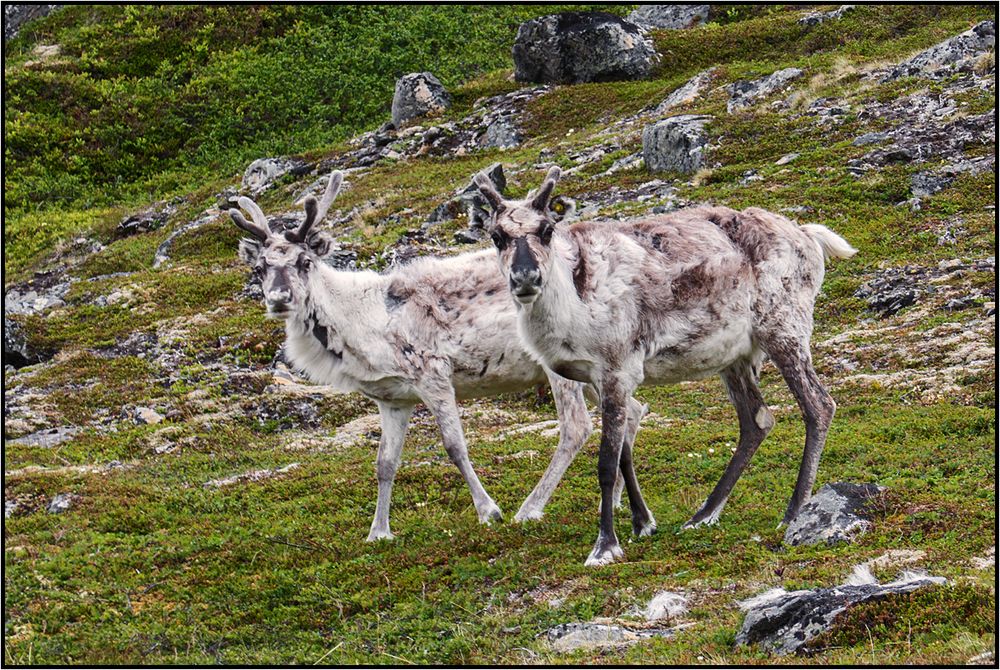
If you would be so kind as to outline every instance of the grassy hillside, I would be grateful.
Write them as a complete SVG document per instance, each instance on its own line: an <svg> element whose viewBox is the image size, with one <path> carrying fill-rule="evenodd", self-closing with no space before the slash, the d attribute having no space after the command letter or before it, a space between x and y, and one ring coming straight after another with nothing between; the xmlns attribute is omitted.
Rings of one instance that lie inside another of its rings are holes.
<svg viewBox="0 0 1000 670"><path fill-rule="evenodd" d="M761 389L779 420L735 490L718 526L679 532L720 476L738 433L735 415L717 379L640 391L651 411L636 441L637 473L661 531L629 543L627 515L618 515L626 561L598 569L583 568L597 522L596 435L587 443L539 522L520 526L509 521L546 466L556 440L535 429L513 435L509 429L555 418L551 398L527 393L468 403L463 416L476 471L509 520L489 528L478 525L466 486L444 452L430 414L417 411L393 494L394 543L364 544L375 502L373 402L276 380L269 366L284 334L246 289L248 271L235 256L240 233L214 206L251 160L267 155L300 155L312 163L349 159L352 136L385 122L397 75L430 68L454 94L455 106L439 121L463 119L481 97L514 91L509 52L519 22L552 6L69 7L31 25L5 49L5 291L47 269L72 282L59 307L13 318L36 348L59 353L42 364L5 370L5 583L5 663L805 663L958 664L995 647L995 440L995 320L984 304L995 300L995 176L961 172L941 191L910 204L912 175L941 167L943 159L890 163L856 177L847 168L873 150L855 138L913 121L891 105L934 98L952 105L941 124L995 110L995 87L962 84L989 79L992 55L971 72L936 81L912 77L883 83L869 75L993 16L988 6L862 6L837 21L804 28L800 9L732 7L698 29L652 33L662 61L648 81L557 86L531 100L521 116L526 141L517 148L383 159L352 177L327 227L364 267L382 268L390 250L408 247L454 254L455 221L418 233L428 216L477 170L500 160L515 195L537 186L549 161L571 170L558 189L612 218L645 213L665 199L638 197L659 178L683 201L764 207L830 226L860 249L855 259L831 264L817 306L813 356L839 407L819 471L819 481L876 482L887 487L870 532L852 545L788 547L775 527L793 487L804 431L792 398L772 366L765 370ZM921 552L913 563L876 570L887 581L907 566L948 578L948 585L851 612L812 657L785 659L733 644L742 616L735 602L777 585L791 590L840 584L856 564L903 549ZM640 164L607 174L608 167L638 151L652 108L691 76L715 66L712 87L672 113L710 114L710 166L693 176L648 174ZM676 637L566 655L553 651L543 633L555 624L599 618L629 622L660 589L684 592L692 604ZM730 115L724 85L788 67L805 71L790 89ZM915 304L882 318L857 294L860 287L904 268L920 293ZM122 216L167 200L174 203L163 228L122 239L114 231ZM283 180L259 198L266 212L286 212L319 172ZM55 447L11 441L41 429L70 426L78 431ZM176 238L168 263L153 268L156 247L206 211L214 219ZM70 511L51 515L45 509L58 494L75 495ZM153 408L166 419L151 425L134 420L138 408ZM995 142L963 147L969 159L996 153ZM844 108L828 123L815 109Z"/></svg>

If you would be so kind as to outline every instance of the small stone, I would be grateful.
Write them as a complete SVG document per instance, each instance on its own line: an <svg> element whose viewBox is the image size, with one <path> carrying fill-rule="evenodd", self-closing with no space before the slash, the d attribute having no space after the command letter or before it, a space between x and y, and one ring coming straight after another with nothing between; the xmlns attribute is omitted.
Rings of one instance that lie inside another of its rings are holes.
<svg viewBox="0 0 1000 670"><path fill-rule="evenodd" d="M779 166L785 165L793 161L799 157L800 153L790 153L783 156L774 163Z"/></svg>
<svg viewBox="0 0 1000 670"><path fill-rule="evenodd" d="M63 513L69 510L74 506L78 499L77 495L69 493L62 494L59 494L52 498L52 499L47 507L47 512L51 514L58 514Z"/></svg>
<svg viewBox="0 0 1000 670"><path fill-rule="evenodd" d="M156 411L150 408L144 407L136 407L134 414L135 423L142 425L154 425L163 421L164 417Z"/></svg>

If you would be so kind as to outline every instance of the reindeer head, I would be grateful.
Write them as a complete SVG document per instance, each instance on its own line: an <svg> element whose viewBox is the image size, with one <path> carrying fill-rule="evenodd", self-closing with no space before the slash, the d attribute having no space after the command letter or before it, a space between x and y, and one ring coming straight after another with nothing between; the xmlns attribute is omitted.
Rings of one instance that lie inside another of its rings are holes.
<svg viewBox="0 0 1000 670"><path fill-rule="evenodd" d="M228 210L235 224L253 237L240 240L239 256L253 267L255 275L260 279L268 318L285 319L305 308L308 296L308 278L318 260L328 254L332 243L329 237L313 228L326 214L342 185L343 175L340 171L333 171L321 202L311 195L304 200L305 218L297 229L273 233L261 208L250 198L240 197L238 204L251 215L251 222L237 209Z"/></svg>
<svg viewBox="0 0 1000 670"><path fill-rule="evenodd" d="M540 187L523 200L506 200L497 192L488 176L479 173L474 179L476 186L493 208L493 213L486 227L498 251L501 270L507 278L510 290L515 300L524 305L532 304L539 296L549 274L552 258L550 245L557 221L562 217L552 211L549 206L553 190L561 174L560 168L552 166Z"/></svg>

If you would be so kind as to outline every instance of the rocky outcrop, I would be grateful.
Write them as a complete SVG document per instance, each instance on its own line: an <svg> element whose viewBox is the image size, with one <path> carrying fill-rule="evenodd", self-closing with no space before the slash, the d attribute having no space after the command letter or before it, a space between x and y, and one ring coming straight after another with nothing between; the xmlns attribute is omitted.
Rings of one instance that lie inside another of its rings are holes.
<svg viewBox="0 0 1000 670"><path fill-rule="evenodd" d="M871 499L885 489L874 484L858 484L839 482L824 485L801 509L796 517L788 524L783 540L790 545L809 545L821 543L832 544L849 541L865 533L871 526L867 511Z"/></svg>
<svg viewBox="0 0 1000 670"><path fill-rule="evenodd" d="M808 26L815 26L827 21L841 18L844 14L854 9L855 5L841 5L838 9L827 12L812 12L799 19L798 24Z"/></svg>
<svg viewBox="0 0 1000 670"><path fill-rule="evenodd" d="M392 122L396 128L400 128L405 123L410 120L438 114L451 106L451 97L441 82L430 72L406 74L397 80L391 107Z"/></svg>
<svg viewBox="0 0 1000 670"><path fill-rule="evenodd" d="M704 148L708 141L703 128L712 117L697 115L682 115L665 119L645 128L642 133L642 154L646 167L650 172L673 171L684 173L696 172L704 164Z"/></svg>
<svg viewBox="0 0 1000 670"><path fill-rule="evenodd" d="M515 80L525 82L567 84L640 79L649 74L657 58L654 46L637 25L604 12L565 12L526 21L519 28L513 49Z"/></svg>
<svg viewBox="0 0 1000 670"><path fill-rule="evenodd" d="M781 655L809 651L809 643L820 634L836 625L838 617L850 608L861 603L877 601L897 595L907 594L919 589L945 583L944 578L904 572L896 581L884 584L878 583L867 568L860 569L842 586L788 592L780 588L773 589L740 603L740 607L747 612L736 638L736 645L758 644L764 650Z"/></svg>
<svg viewBox="0 0 1000 670"><path fill-rule="evenodd" d="M865 282L855 291L854 296L866 301L868 308L883 318L894 315L902 309L918 303L927 295L936 293L938 288L937 284L955 275L970 270L990 273L995 272L995 259L992 257L973 262L967 263L959 259L942 260L936 267L926 267L910 265L879 270L872 279ZM983 293L976 290L943 305L949 310L996 298L992 292Z"/></svg>
<svg viewBox="0 0 1000 670"><path fill-rule="evenodd" d="M41 18L62 7L62 4L5 4L3 22L4 26L4 40L6 41L16 37L23 25L30 21Z"/></svg>
<svg viewBox="0 0 1000 670"><path fill-rule="evenodd" d="M656 107L655 114L664 115L676 107L693 102L706 90L713 80L716 70L715 68L710 68L699 73L669 95Z"/></svg>
<svg viewBox="0 0 1000 670"><path fill-rule="evenodd" d="M730 94L730 99L727 105L727 111L731 113L736 110L744 108L766 97L783 89L792 81L802 76L803 71L797 68L786 68L756 80L743 80L737 81L725 87L726 91Z"/></svg>
<svg viewBox="0 0 1000 670"><path fill-rule="evenodd" d="M676 635L677 628L640 628L634 629L619 625L594 622L570 623L561 624L549 629L545 634L555 651L566 653L580 649L597 649L609 647L627 646L644 639L661 638L669 638Z"/></svg>
<svg viewBox="0 0 1000 670"><path fill-rule="evenodd" d="M64 298L71 285L70 280L60 281L63 272L36 273L35 278L28 282L13 287L4 294L4 329L3 362L5 367L9 365L18 368L47 360L55 353L36 347L27 336L20 321L25 316L41 314L65 304Z"/></svg>
<svg viewBox="0 0 1000 670"><path fill-rule="evenodd" d="M115 230L115 237L119 239L156 230L164 226L171 215L177 210L172 204L167 203L152 207L142 211L125 217L118 225Z"/></svg>
<svg viewBox="0 0 1000 670"><path fill-rule="evenodd" d="M933 79L939 79L959 71L969 71L984 53L995 48L995 21L989 20L980 23L968 30L938 44L893 67L881 80L889 81L908 76L918 76Z"/></svg>
<svg viewBox="0 0 1000 670"><path fill-rule="evenodd" d="M640 5L627 16L628 20L647 29L685 29L704 24L710 14L710 5L686 4L654 4L650 5Z"/></svg>

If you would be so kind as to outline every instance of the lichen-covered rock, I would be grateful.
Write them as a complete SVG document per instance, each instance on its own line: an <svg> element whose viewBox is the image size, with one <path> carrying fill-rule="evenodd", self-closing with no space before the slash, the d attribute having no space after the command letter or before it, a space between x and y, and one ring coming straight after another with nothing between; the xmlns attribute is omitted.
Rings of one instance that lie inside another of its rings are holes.
<svg viewBox="0 0 1000 670"><path fill-rule="evenodd" d="M897 581L880 585L868 570L858 572L843 585L826 588L788 592L780 588L773 589L740 603L740 607L748 613L736 637L736 645L757 644L765 650L781 655L808 651L810 641L836 624L838 617L849 608L860 603L880 600L895 595L906 594L921 588L944 583L946 579L905 572Z"/></svg>
<svg viewBox="0 0 1000 670"><path fill-rule="evenodd" d="M581 649L594 649L629 645L644 639L673 637L676 633L676 628L643 628L633 629L618 625L593 622L583 623L567 623L558 625L546 631L546 636L555 650L563 653Z"/></svg>
<svg viewBox="0 0 1000 670"><path fill-rule="evenodd" d="M840 18L846 13L854 9L855 5L841 5L838 9L827 12L812 12L799 19L798 23L801 25L811 26L818 25L826 21Z"/></svg>
<svg viewBox="0 0 1000 670"><path fill-rule="evenodd" d="M699 169L704 161L704 148L707 143L704 127L711 117L698 115L682 115L662 120L643 129L642 136L642 155L647 168L650 172L671 171L691 173Z"/></svg>
<svg viewBox="0 0 1000 670"><path fill-rule="evenodd" d="M396 128L400 128L406 121L440 113L449 107L451 103L451 97L441 82L431 72L419 72L405 75L397 80L391 108L392 122Z"/></svg>
<svg viewBox="0 0 1000 670"><path fill-rule="evenodd" d="M51 514L59 514L70 510L75 505L79 498L76 494L65 493L54 496L47 507L47 512Z"/></svg>
<svg viewBox="0 0 1000 670"><path fill-rule="evenodd" d="M299 176L308 172L312 169L312 165L300 159L294 158L261 158L252 162L245 171L242 181L242 188L253 195L257 195L271 187L277 179L289 173L294 176Z"/></svg>
<svg viewBox="0 0 1000 670"><path fill-rule="evenodd" d="M709 15L711 5L703 4L649 4L647 5L640 5L627 16L628 20L642 27L652 29L685 29L704 24Z"/></svg>
<svg viewBox="0 0 1000 670"><path fill-rule="evenodd" d="M677 107L694 101L704 92L711 82L716 72L716 68L710 68L697 74L680 87L672 92L657 107L655 111L656 115L663 115Z"/></svg>
<svg viewBox="0 0 1000 670"><path fill-rule="evenodd" d="M809 545L823 542L833 544L851 540L867 531L872 524L865 514L865 510L870 500L885 489L875 484L858 484L838 482L825 485L802 507L798 514L789 524L784 537L785 542L792 545Z"/></svg>
<svg viewBox="0 0 1000 670"><path fill-rule="evenodd" d="M958 71L971 69L978 58L986 52L995 48L995 22L987 19L968 30L923 51L898 65L883 77L882 81L888 81L908 76L917 76L938 79Z"/></svg>
<svg viewBox="0 0 1000 670"><path fill-rule="evenodd" d="M727 104L727 111L731 113L736 110L746 107L784 88L792 81L802 76L804 72L797 68L786 68L756 80L740 80L726 86L726 90L730 95L730 99Z"/></svg>
<svg viewBox="0 0 1000 670"><path fill-rule="evenodd" d="M640 79L648 75L657 57L652 41L644 35L639 26L610 14L601 12L565 12L525 21L519 28L513 49L516 81L566 84Z"/></svg>

